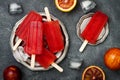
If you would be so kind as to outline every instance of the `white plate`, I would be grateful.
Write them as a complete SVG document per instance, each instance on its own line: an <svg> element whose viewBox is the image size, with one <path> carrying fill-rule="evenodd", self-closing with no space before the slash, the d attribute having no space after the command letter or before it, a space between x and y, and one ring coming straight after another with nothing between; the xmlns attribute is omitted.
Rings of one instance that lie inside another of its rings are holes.
<svg viewBox="0 0 120 80"><path fill-rule="evenodd" d="M15 36L15 32L19 24L23 21L26 16L25 16L17 22L13 28L13 30L11 34L10 40L10 44L13 54L14 57L17 61L25 66L31 70L35 71L42 70L47 70L53 67L51 66L47 69L44 68L37 63L36 63L34 68L31 68L30 65L30 58L25 61L20 59L18 59L18 57L20 53L24 54L24 50L22 49L20 48L22 47L19 48L15 51L13 51L13 46L18 39L19 38ZM58 64L59 63L65 58L68 48L69 44L69 40L67 32L65 28L65 27L61 21L52 15L51 14L51 19L54 20L58 20L60 24L61 30L62 30L65 42L65 46L64 50L56 54L57 60L54 62ZM43 21L47 20L46 19L45 13L41 12L38 13L43 17Z"/></svg>
<svg viewBox="0 0 120 80"><path fill-rule="evenodd" d="M87 25L92 17L94 13L89 13L87 14L82 16L77 24L76 29L77 27L77 35L83 42L84 40L80 35ZM105 40L108 35L109 31L108 24L108 22L102 30L97 40L96 44L95 44L87 43L91 45L96 45L101 43Z"/></svg>

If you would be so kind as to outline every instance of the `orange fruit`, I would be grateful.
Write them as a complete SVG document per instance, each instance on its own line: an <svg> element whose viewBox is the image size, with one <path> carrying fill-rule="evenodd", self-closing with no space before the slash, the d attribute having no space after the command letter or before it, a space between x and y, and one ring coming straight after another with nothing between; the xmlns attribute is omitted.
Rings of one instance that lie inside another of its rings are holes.
<svg viewBox="0 0 120 80"><path fill-rule="evenodd" d="M116 47L112 48L111 48L106 51L104 57L104 62L107 67L112 70L120 70L120 48L114 48Z"/></svg>
<svg viewBox="0 0 120 80"><path fill-rule="evenodd" d="M88 67L84 70L84 71L82 75L82 80L105 80L105 75L102 69L97 66L90 66Z"/></svg>
<svg viewBox="0 0 120 80"><path fill-rule="evenodd" d="M72 9L76 6L77 0L55 0L56 7L61 11L66 12L70 12L72 10L74 10Z"/></svg>

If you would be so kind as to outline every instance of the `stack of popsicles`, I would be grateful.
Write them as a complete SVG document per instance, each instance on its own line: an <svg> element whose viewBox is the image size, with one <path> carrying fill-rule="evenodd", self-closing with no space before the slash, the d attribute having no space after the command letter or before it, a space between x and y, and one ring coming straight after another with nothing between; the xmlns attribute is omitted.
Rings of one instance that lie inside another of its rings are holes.
<svg viewBox="0 0 120 80"><path fill-rule="evenodd" d="M84 40L84 41L81 47L80 48L80 52L82 52L87 44L88 42L92 44L95 44L97 41L98 37L100 34L102 30L106 24L108 19L108 16L105 14L99 11L97 11L92 17L90 21L87 25L84 30L80 35Z"/></svg>
<svg viewBox="0 0 120 80"><path fill-rule="evenodd" d="M42 20L42 16L41 18L40 14L36 13L37 12L32 11L27 15L21 24L20 24L15 33L16 35L17 36L18 36L20 40L18 40L16 44L15 43L15 47L14 49L15 51L18 45L19 47L19 43L20 45L21 41L23 41L25 45L24 46L24 50L27 54L31 55L31 67L34 68L35 60L42 66L45 68L47 68L51 65L61 72L63 72L63 69L55 63L54 63L56 59L56 57L54 53L61 51L64 49L64 43L63 36L61 31L60 26L58 21L51 21L50 15L48 9L49 8L45 8L45 10L47 18L48 21L44 22ZM45 37L47 42L48 48L44 47L44 41L43 37ZM16 47L16 45L17 43L17 45Z"/></svg>

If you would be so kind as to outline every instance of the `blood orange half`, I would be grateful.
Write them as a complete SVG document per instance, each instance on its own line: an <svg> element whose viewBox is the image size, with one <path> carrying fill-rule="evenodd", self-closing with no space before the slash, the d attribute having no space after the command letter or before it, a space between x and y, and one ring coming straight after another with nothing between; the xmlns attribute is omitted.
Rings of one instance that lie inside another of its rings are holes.
<svg viewBox="0 0 120 80"><path fill-rule="evenodd" d="M84 70L84 71L82 75L82 80L105 80L105 75L102 69L97 66L90 66L88 67Z"/></svg>
<svg viewBox="0 0 120 80"><path fill-rule="evenodd" d="M76 6L77 0L55 0L56 7L61 11L66 12L70 12L72 10L74 10L72 9Z"/></svg>

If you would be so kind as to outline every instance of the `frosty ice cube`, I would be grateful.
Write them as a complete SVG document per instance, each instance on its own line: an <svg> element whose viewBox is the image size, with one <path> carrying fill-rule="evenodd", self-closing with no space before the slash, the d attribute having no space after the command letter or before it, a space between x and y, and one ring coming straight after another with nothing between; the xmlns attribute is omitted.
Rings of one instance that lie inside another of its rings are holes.
<svg viewBox="0 0 120 80"><path fill-rule="evenodd" d="M72 69L80 69L81 66L83 62L83 59L81 59L73 58L75 59L71 59L69 63L69 67Z"/></svg>
<svg viewBox="0 0 120 80"><path fill-rule="evenodd" d="M80 4L84 13L86 13L90 11L95 8L96 4L96 3L92 1L94 0L83 0Z"/></svg>
<svg viewBox="0 0 120 80"><path fill-rule="evenodd" d="M17 3L12 3L8 5L8 10L9 14L13 14L11 15L15 14L19 14L23 12L23 8L21 4Z"/></svg>
<svg viewBox="0 0 120 80"><path fill-rule="evenodd" d="M16 58L16 59L18 62L23 61L27 61L27 60L30 56L26 54L25 54L24 50L22 46L19 46L17 50L16 49L15 54L12 55Z"/></svg>

